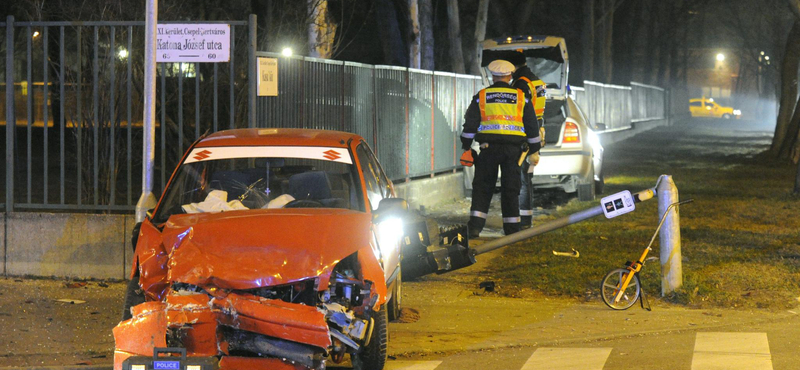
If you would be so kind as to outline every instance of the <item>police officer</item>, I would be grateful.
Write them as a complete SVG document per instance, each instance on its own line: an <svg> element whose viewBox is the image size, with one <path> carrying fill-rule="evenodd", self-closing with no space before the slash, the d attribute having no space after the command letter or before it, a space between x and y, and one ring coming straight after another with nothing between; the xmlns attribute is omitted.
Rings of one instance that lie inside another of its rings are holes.
<svg viewBox="0 0 800 370"><path fill-rule="evenodd" d="M512 74L513 82L512 86L521 90L525 93L525 96L533 102L541 137L544 139L544 113L546 98L546 85L539 77L535 75L527 65L527 60L522 52L517 52L510 60L515 66L515 72ZM519 194L519 199L521 222L521 228L527 228L532 225L533 205L533 197L532 174L529 168L538 164L539 158L538 153L534 156L530 158L534 161L525 161L522 166L521 171L521 190Z"/></svg>
<svg viewBox="0 0 800 370"><path fill-rule="evenodd" d="M526 98L522 90L512 88L509 83L515 66L506 60L495 60L488 65L493 81L492 85L482 90L473 97L465 115L465 120L461 137L462 147L465 151L462 157L462 164L475 162L475 170L470 218L468 225L470 237L477 237L485 224L498 173L498 166L501 171L501 201L504 233L508 235L520 230L519 202L520 182L520 163L524 152L535 153L539 150L541 141L533 105ZM474 139L480 143L481 151L477 158L472 158L471 145Z"/></svg>

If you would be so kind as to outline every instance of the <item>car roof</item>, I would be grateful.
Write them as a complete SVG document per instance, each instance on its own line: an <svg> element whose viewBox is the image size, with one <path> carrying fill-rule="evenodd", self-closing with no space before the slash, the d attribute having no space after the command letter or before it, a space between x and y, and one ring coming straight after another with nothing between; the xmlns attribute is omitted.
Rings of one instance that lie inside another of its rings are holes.
<svg viewBox="0 0 800 370"><path fill-rule="evenodd" d="M234 129L215 132L204 138L198 143L196 147L245 146L314 146L347 147L350 140L362 140L361 136L351 133L337 131L283 128L251 128L249 129Z"/></svg>

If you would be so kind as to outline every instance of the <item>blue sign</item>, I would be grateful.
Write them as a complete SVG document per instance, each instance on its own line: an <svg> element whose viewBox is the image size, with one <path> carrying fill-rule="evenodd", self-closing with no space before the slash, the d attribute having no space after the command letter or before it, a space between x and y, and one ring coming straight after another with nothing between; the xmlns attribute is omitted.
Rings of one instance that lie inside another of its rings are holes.
<svg viewBox="0 0 800 370"><path fill-rule="evenodd" d="M180 370L180 362L178 361L154 361L153 364L153 368L157 370Z"/></svg>

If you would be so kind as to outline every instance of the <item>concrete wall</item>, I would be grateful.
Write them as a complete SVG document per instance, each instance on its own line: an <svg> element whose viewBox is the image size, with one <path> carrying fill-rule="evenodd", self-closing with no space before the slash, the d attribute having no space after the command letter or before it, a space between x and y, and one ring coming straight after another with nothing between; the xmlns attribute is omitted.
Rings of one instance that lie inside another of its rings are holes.
<svg viewBox="0 0 800 370"><path fill-rule="evenodd" d="M81 278L120 279L125 278L131 256L130 231L133 225L133 217L128 215L61 214L24 212L20 213L3 214L5 232L3 236L5 261L3 273L7 275L24 275Z"/></svg>
<svg viewBox="0 0 800 370"><path fill-rule="evenodd" d="M462 172L456 172L437 176L430 178L424 178L394 185L398 197L403 198L409 202L410 209L419 209L422 207L431 207L441 202L446 202L464 198L464 191L463 176Z"/></svg>

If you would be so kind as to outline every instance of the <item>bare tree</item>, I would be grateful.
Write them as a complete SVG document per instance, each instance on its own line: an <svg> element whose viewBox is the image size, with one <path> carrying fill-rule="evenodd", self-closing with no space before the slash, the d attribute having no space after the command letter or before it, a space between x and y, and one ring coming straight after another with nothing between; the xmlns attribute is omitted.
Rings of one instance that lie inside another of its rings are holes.
<svg viewBox="0 0 800 370"><path fill-rule="evenodd" d="M308 10L310 21L308 25L308 37L309 55L313 57L322 58L331 58L333 53L333 48L337 27L330 16L328 10L328 0L308 0Z"/></svg>
<svg viewBox="0 0 800 370"><path fill-rule="evenodd" d="M595 7L595 0L584 0L583 18L584 18L582 39L583 61L583 80L594 80L594 54L595 32L595 17L594 13Z"/></svg>
<svg viewBox="0 0 800 370"><path fill-rule="evenodd" d="M392 65L408 66L408 54L403 44L403 39L400 30L396 9L392 0L378 0L374 2L376 9L379 22L378 30L383 42L383 52L385 62Z"/></svg>
<svg viewBox="0 0 800 370"><path fill-rule="evenodd" d="M432 0L418 0L419 10L419 20L421 44L421 69L432 70L435 68L434 58L433 13L433 7Z"/></svg>
<svg viewBox="0 0 800 370"><path fill-rule="evenodd" d="M409 66L413 68L421 68L421 43L420 32L419 9L418 0L408 0L409 22L409 59L410 61Z"/></svg>
<svg viewBox="0 0 800 370"><path fill-rule="evenodd" d="M449 51L454 73L465 73L464 55L462 50L461 39L461 35L459 15L458 4L457 0L447 0L448 28L448 33L450 41Z"/></svg>
<svg viewBox="0 0 800 370"><path fill-rule="evenodd" d="M481 43L484 39L486 34L486 28L488 13L489 0L479 0L474 37L474 50L469 59L468 57L469 65L468 72L475 75L480 75L480 62L482 55L482 47Z"/></svg>

